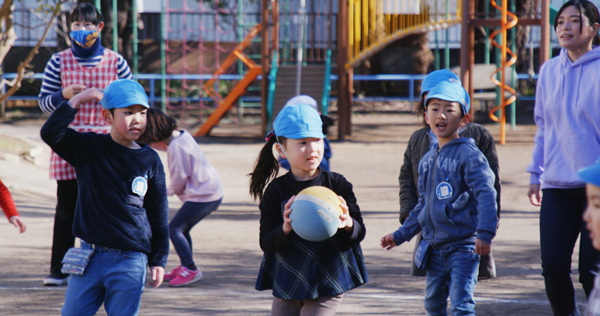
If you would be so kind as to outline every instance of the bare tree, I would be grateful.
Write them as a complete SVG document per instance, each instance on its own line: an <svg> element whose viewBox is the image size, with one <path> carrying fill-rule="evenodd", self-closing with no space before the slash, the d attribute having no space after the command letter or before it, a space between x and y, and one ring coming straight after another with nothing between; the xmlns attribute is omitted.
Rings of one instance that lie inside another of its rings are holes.
<svg viewBox="0 0 600 316"><path fill-rule="evenodd" d="M20 62L17 68L17 77L9 81L3 78L0 82L0 90L6 85L11 86L6 93L0 95L0 117L5 118L5 101L17 91L21 87L21 83L32 60L45 40L51 27L56 17L60 14L62 5L69 0L50 0L48 1L40 1L40 6L37 11L45 11L51 15L47 22L43 35L22 62ZM5 0L0 7L0 65L3 62L6 55L13 45L17 38L13 25L14 0Z"/></svg>

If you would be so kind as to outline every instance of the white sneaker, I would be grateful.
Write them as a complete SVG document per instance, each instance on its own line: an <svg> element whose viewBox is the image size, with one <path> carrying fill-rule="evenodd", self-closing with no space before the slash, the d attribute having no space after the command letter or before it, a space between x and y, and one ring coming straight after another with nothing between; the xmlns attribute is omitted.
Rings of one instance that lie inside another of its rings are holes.
<svg viewBox="0 0 600 316"><path fill-rule="evenodd" d="M43 279L43 284L49 286L59 286L68 284L69 279L69 275L62 277L64 276L49 275L49 276Z"/></svg>

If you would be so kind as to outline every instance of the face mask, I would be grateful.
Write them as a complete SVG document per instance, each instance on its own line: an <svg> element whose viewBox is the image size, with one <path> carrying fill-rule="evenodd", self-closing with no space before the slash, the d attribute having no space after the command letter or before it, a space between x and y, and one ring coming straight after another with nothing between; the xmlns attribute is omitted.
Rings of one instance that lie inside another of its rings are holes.
<svg viewBox="0 0 600 316"><path fill-rule="evenodd" d="M92 46L94 42L99 36L99 34L97 30L80 30L78 31L71 31L70 36L76 44L84 48L88 48Z"/></svg>

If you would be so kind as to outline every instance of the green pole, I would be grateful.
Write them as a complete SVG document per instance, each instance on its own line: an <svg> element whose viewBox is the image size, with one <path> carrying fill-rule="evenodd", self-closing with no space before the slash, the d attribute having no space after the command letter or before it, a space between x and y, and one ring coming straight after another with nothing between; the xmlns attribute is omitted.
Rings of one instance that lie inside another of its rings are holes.
<svg viewBox="0 0 600 316"><path fill-rule="evenodd" d="M95 0L95 6L98 10L99 11L101 12L101 0Z"/></svg>
<svg viewBox="0 0 600 316"><path fill-rule="evenodd" d="M440 61L439 46L438 35L438 31L434 31L435 33L435 43L436 47L434 53L435 65L435 69L438 70L440 69Z"/></svg>
<svg viewBox="0 0 600 316"><path fill-rule="evenodd" d="M516 129L516 102L512 102L510 106L511 114L510 120L511 124L511 129L514 130ZM512 52L515 53L516 51L516 27L512 27L510 31L511 39L512 37L511 48ZM512 88L516 90L517 86L516 69L516 63L512 65L511 84ZM516 12L516 0L511 1L510 12Z"/></svg>
<svg viewBox="0 0 600 316"><path fill-rule="evenodd" d="M166 49L165 45L166 39L166 32L165 9L165 0L161 0L160 28L161 32L160 48L161 66L161 109L164 113L166 110Z"/></svg>
<svg viewBox="0 0 600 316"><path fill-rule="evenodd" d="M331 86L330 82L331 72L331 49L327 49L326 54L325 79L324 77L324 89L321 106L321 111L324 115L328 115L328 106L330 94Z"/></svg>
<svg viewBox="0 0 600 316"><path fill-rule="evenodd" d="M118 52L118 7L117 0L113 0L112 3L112 12L113 28L112 32L113 36L113 51Z"/></svg>
<svg viewBox="0 0 600 316"><path fill-rule="evenodd" d="M445 41L444 56L445 62L444 64L446 68L450 68L450 58L449 37L449 31L447 27L445 34ZM450 19L449 6L449 2L451 1L446 1L445 4L446 4L445 9L446 21L449 21Z"/></svg>
<svg viewBox="0 0 600 316"><path fill-rule="evenodd" d="M132 12L132 38L133 36L132 43L133 66L133 76L134 80L137 80L138 70L138 34L137 11L137 0L132 0L132 7L133 5Z"/></svg>
<svg viewBox="0 0 600 316"><path fill-rule="evenodd" d="M490 38L489 40L490 29L487 27L484 28L486 34L485 47L484 60L484 64L490 64ZM489 1L484 1L484 5L485 15L487 16L490 10L490 5Z"/></svg>

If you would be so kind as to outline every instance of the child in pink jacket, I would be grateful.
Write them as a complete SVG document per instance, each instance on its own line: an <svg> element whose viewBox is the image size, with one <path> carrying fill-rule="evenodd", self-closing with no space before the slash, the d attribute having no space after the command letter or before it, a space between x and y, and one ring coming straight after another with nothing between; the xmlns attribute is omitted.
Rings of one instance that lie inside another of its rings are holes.
<svg viewBox="0 0 600 316"><path fill-rule="evenodd" d="M165 274L164 280L169 282L169 286L182 286L198 281L203 277L200 268L195 265L192 255L192 244L189 231L200 221L218 208L222 201L223 193L222 185L218 174L208 161L192 136L186 131L177 129L177 122L156 108L149 108L147 114L147 125L145 133L137 140L148 144L155 149L167 152L170 181L167 191L169 196L175 194L185 203L171 221L169 225L170 238L182 263L170 273Z"/></svg>

